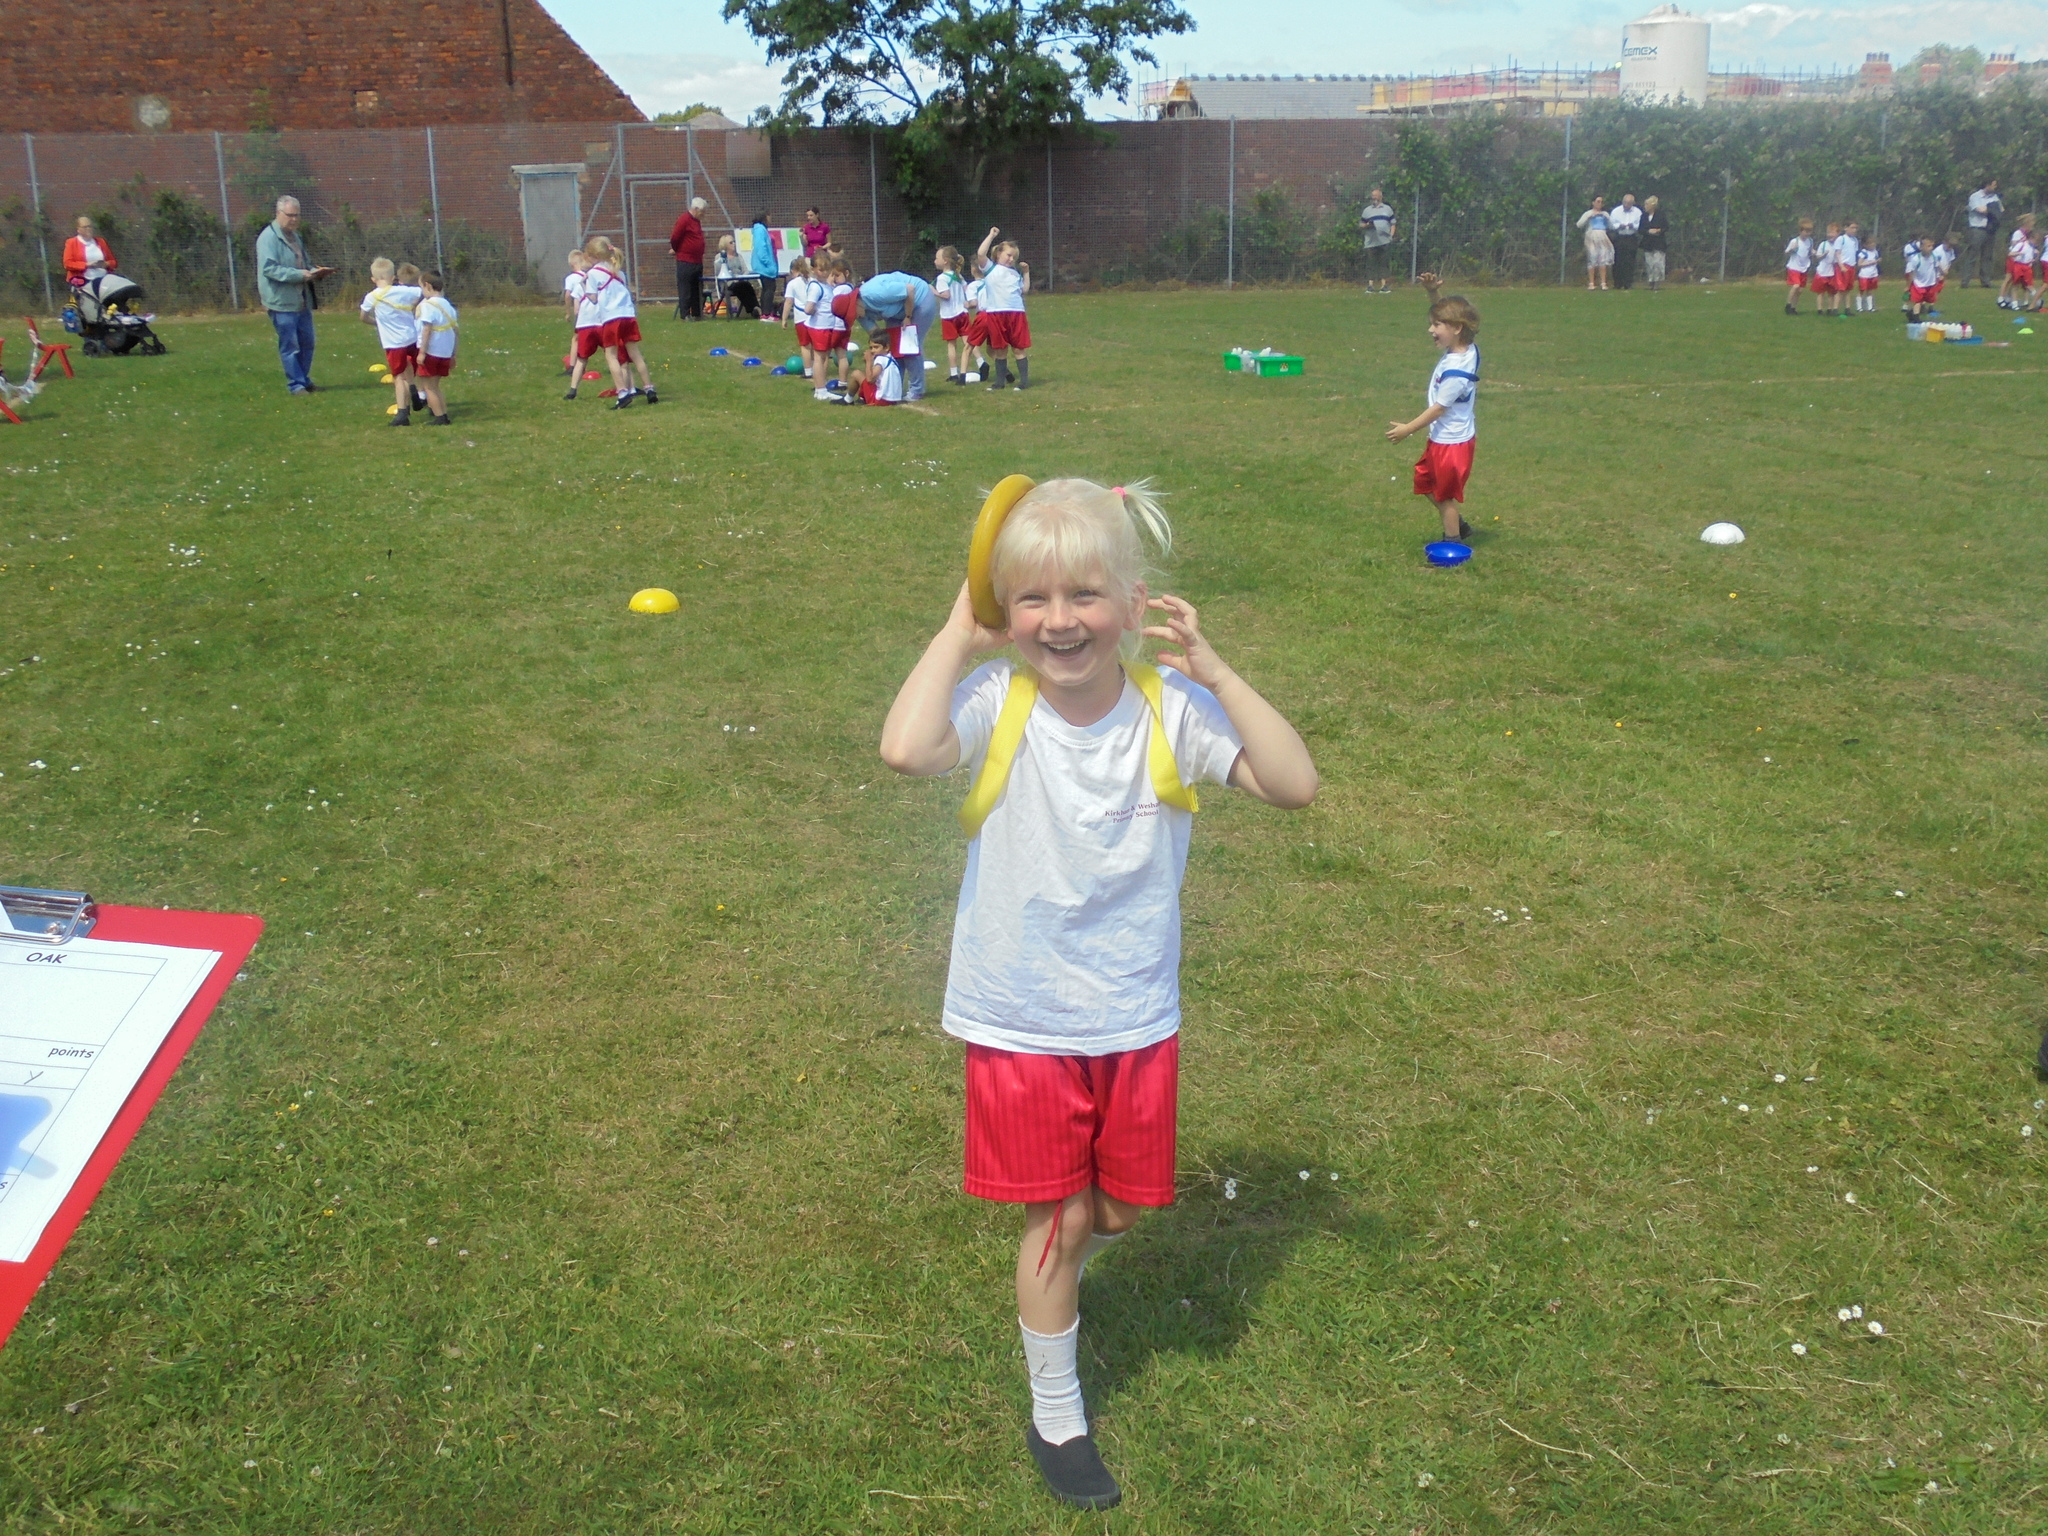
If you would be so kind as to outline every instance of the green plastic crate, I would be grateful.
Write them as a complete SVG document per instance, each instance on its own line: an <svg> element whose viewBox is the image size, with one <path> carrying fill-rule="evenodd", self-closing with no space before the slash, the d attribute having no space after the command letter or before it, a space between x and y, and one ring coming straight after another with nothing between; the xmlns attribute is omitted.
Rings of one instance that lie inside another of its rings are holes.
<svg viewBox="0 0 2048 1536"><path fill-rule="evenodd" d="M1305 361L1301 356L1281 355L1262 355L1255 358L1258 376L1264 377L1299 376L1305 373ZM1242 372L1244 360L1235 353L1225 353L1224 358L1225 371Z"/></svg>

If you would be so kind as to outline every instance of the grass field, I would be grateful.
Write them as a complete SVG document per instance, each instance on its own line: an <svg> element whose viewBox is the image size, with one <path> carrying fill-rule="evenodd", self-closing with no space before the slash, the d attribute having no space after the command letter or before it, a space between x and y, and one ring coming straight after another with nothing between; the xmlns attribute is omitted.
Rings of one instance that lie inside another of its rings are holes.
<svg viewBox="0 0 2048 1536"><path fill-rule="evenodd" d="M10 1532L1972 1532L2048 1526L2048 1347L2037 958L2043 949L2044 335L2004 349L1907 345L1894 315L1792 322L1760 287L1629 294L1481 291L1486 365L1469 568L1424 567L1432 522L1383 423L1415 413L1431 360L1420 298L1321 290L1039 299L1033 392L933 391L933 414L816 407L801 386L702 355L755 329L648 325L663 405L621 413L557 398L558 327L537 311L468 311L450 430L388 430L363 327L325 323L316 397L287 399L261 318L167 323L168 357L90 362L0 433L0 879L87 887L104 900L260 912L270 930L0 1359L0 1528ZM1173 577L1227 657L1301 725L1325 779L1318 805L1291 817L1221 791L1205 798L1188 879L1181 1201L1092 1269L1083 1298L1083 1383L1124 1507L1084 1519L1045 1498L1021 1441L1028 1404L1009 1289L1017 1217L959 1195L960 1050L935 1027L963 846L951 813L965 785L895 779L875 758L882 712L953 595L979 490L1016 471L1163 482L1184 543ZM1217 353L1237 343L1305 352L1306 379L1227 377ZM676 617L628 614L643 585L677 590ZM1722 517L1751 536L1732 550L1696 541ZM2011 335L1976 293L1949 310Z"/></svg>

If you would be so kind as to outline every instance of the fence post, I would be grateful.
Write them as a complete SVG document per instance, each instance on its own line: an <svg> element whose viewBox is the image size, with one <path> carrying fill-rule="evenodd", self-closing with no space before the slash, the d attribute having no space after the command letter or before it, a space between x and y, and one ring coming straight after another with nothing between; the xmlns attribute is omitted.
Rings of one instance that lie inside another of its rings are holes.
<svg viewBox="0 0 2048 1536"><path fill-rule="evenodd" d="M1052 170L1052 142L1049 135L1046 146L1046 166L1045 173L1047 208L1046 257L1046 285L1048 293L1053 289L1054 243L1053 235L1054 205Z"/></svg>
<svg viewBox="0 0 2048 1536"><path fill-rule="evenodd" d="M1235 136L1236 118L1234 114L1229 120L1227 187L1228 211L1227 222L1226 290L1234 289L1235 186Z"/></svg>
<svg viewBox="0 0 2048 1536"><path fill-rule="evenodd" d="M1411 267L1410 280L1412 285L1419 274L1420 189L1418 184L1414 194L1413 217L1411 224Z"/></svg>
<svg viewBox="0 0 2048 1536"><path fill-rule="evenodd" d="M32 210L36 223L46 309L51 313L55 312L54 298L50 279L47 243L32 134L23 133L31 192Z"/></svg>
<svg viewBox="0 0 2048 1536"><path fill-rule="evenodd" d="M223 142L221 133L215 129L213 136L216 159L216 167L224 230L224 240L232 308L239 311L238 277L235 256L235 241L225 173Z"/></svg>
<svg viewBox="0 0 2048 1536"><path fill-rule="evenodd" d="M1730 196L1732 189L1732 173L1725 168L1723 173L1724 191L1724 201L1718 274L1717 281L1725 283Z"/></svg>
<svg viewBox="0 0 2048 1536"><path fill-rule="evenodd" d="M430 199L435 239L437 268L444 284L449 282L443 248L434 136L434 129L430 126L425 129L425 133L430 187Z"/></svg>
<svg viewBox="0 0 2048 1536"><path fill-rule="evenodd" d="M879 274L881 267L879 227L878 180L876 153L876 137L871 131L870 140L871 229L874 261L873 272Z"/></svg>
<svg viewBox="0 0 2048 1536"><path fill-rule="evenodd" d="M1566 281L1569 216L1569 205L1571 198L1570 170L1572 133L1575 114L1567 114L1563 155L1564 187L1561 198L1558 283L1562 287Z"/></svg>

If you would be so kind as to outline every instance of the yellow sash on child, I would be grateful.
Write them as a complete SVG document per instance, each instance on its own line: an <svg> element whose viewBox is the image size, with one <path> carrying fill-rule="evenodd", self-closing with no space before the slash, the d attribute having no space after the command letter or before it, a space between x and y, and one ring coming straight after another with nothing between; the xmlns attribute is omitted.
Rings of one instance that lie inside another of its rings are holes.
<svg viewBox="0 0 2048 1536"><path fill-rule="evenodd" d="M983 764L959 813L960 824L969 837L976 837L1004 791L1030 715L1039 695L1038 679L1031 669L1020 666L1013 671ZM1157 669L1147 662L1125 662L1125 673L1146 698L1152 718L1147 767L1158 802L1194 813L1200 809L1194 787L1184 783L1163 725L1163 681Z"/></svg>

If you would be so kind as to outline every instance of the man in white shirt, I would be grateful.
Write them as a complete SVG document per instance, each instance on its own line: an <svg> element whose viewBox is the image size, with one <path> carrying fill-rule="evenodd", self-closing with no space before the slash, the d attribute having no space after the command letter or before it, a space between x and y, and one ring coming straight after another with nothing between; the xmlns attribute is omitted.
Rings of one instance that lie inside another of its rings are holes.
<svg viewBox="0 0 2048 1536"><path fill-rule="evenodd" d="M1384 201L1381 188L1373 187L1358 222L1363 231L1364 273L1366 291L1385 294L1391 291L1388 285L1391 251L1397 228L1397 220L1393 208Z"/></svg>
<svg viewBox="0 0 2048 1536"><path fill-rule="evenodd" d="M1636 267L1643 213L1632 193L1624 193L1620 206L1609 213L1610 235L1615 251L1613 281L1615 287L1623 289L1632 288Z"/></svg>
<svg viewBox="0 0 2048 1536"><path fill-rule="evenodd" d="M1998 180L1994 177L1986 179L1969 197L1967 219L1967 258L1958 288L1968 288L1973 274L1981 286L1990 286L1989 277L1998 257L1995 238L2002 215L2002 201L1998 194Z"/></svg>

